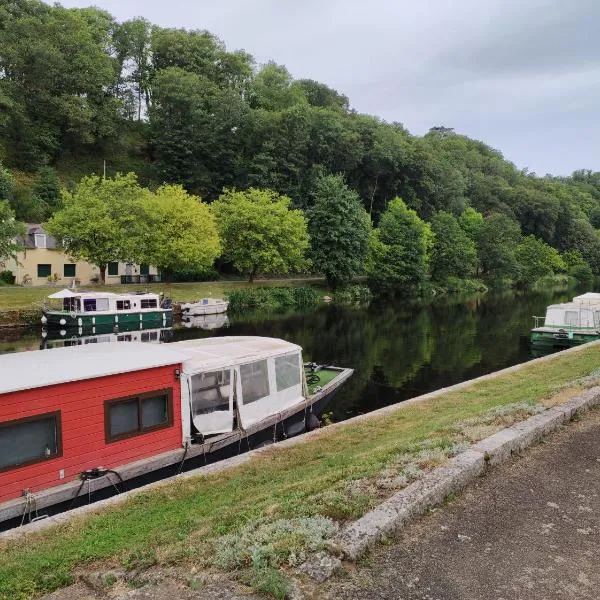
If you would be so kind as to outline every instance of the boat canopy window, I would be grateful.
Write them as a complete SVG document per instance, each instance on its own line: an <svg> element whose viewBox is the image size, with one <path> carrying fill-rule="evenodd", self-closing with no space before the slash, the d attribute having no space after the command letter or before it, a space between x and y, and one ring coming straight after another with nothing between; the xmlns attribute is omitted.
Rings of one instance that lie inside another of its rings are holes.
<svg viewBox="0 0 600 600"><path fill-rule="evenodd" d="M140 305L142 309L149 308L157 308L157 302L156 298L145 298L140 300Z"/></svg>
<svg viewBox="0 0 600 600"><path fill-rule="evenodd" d="M116 302L116 306L117 310L127 310L131 309L131 301L129 300L117 300Z"/></svg>
<svg viewBox="0 0 600 600"><path fill-rule="evenodd" d="M224 370L197 374L192 377L192 415L195 416L208 414L218 411L229 411L231 387L230 384L230 370Z"/></svg>
<svg viewBox="0 0 600 600"><path fill-rule="evenodd" d="M0 424L0 471L53 458L61 454L60 425L60 413L50 413Z"/></svg>
<svg viewBox="0 0 600 600"><path fill-rule="evenodd" d="M276 384L278 393L279 392L294 386L300 385L301 381L300 361L298 352L293 354L284 356L276 357L275 360Z"/></svg>
<svg viewBox="0 0 600 600"><path fill-rule="evenodd" d="M565 324L568 325L574 326L578 325L579 319L579 313L576 311L571 311L567 310L566 312L565 310Z"/></svg>
<svg viewBox="0 0 600 600"><path fill-rule="evenodd" d="M108 298L100 298L94 299L84 298L84 312L109 311L109 302Z"/></svg>
<svg viewBox="0 0 600 600"><path fill-rule="evenodd" d="M81 305L80 298L69 297L63 299L63 309L70 312L79 311L81 310Z"/></svg>
<svg viewBox="0 0 600 600"><path fill-rule="evenodd" d="M250 404L270 395L269 386L268 364L267 360L262 360L240 366L240 373L243 401L244 405Z"/></svg>

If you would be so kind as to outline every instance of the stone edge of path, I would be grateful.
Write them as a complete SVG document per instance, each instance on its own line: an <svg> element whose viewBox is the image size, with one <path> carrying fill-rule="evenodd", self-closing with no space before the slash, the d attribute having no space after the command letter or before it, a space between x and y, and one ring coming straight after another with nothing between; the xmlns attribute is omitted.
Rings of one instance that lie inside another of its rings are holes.
<svg viewBox="0 0 600 600"><path fill-rule="evenodd" d="M573 419L577 415L600 404L600 387L593 387L565 403L548 409L480 441L442 466L427 473L420 479L401 490L356 521L346 526L338 537L328 542L328 551L346 560L355 561L365 554L369 549L387 537L396 533L405 525L431 508L442 503L447 496L458 492L491 467L503 463L516 453L520 452Z"/></svg>
<svg viewBox="0 0 600 600"><path fill-rule="evenodd" d="M180 474L163 479L97 502L55 515L48 518L0 533L0 541L20 538L25 535L37 533L48 528L66 523L79 516L100 511L105 508L121 504L136 494L163 487L177 481L223 472L248 462L254 457L278 449L296 445L318 437L331 431L392 413L414 404L432 400L447 393L467 388L477 383L497 378L520 370L526 366L551 361L572 353L576 353L594 346L600 346L599 340L512 366L418 396L339 422L327 426L295 437L264 448L256 449L249 452ZM559 407L563 408L569 406L573 400ZM414 484L402 491L410 490ZM423 478L420 482L427 480Z"/></svg>

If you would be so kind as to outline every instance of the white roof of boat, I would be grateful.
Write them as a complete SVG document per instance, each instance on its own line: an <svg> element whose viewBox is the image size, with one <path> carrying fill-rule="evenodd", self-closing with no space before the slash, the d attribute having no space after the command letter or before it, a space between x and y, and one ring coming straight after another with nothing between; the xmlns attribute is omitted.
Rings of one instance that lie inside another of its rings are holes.
<svg viewBox="0 0 600 600"><path fill-rule="evenodd" d="M573 297L573 302L582 302L600 303L600 293L588 292L578 296Z"/></svg>
<svg viewBox="0 0 600 600"><path fill-rule="evenodd" d="M104 343L15 353L0 355L0 394L83 380L182 363L188 355L178 351L170 345L130 342L126 343Z"/></svg>
<svg viewBox="0 0 600 600"><path fill-rule="evenodd" d="M114 293L101 290L97 291L74 291L69 289L65 289L48 296L51 299L59 299L75 297L91 297L95 298L116 297L134 297L148 295L153 295L158 296L159 294L155 292L134 292L136 291L128 292Z"/></svg>
<svg viewBox="0 0 600 600"><path fill-rule="evenodd" d="M546 309L561 309L568 310L568 309L580 311L581 310L592 310L600 306L600 300L597 302L587 303L575 302L571 302L549 305Z"/></svg>
<svg viewBox="0 0 600 600"><path fill-rule="evenodd" d="M218 368L267 358L301 350L300 346L281 339L255 336L225 336L190 340L168 344L173 348L182 353L187 354L187 358L182 365L185 372L191 373L212 368Z"/></svg>

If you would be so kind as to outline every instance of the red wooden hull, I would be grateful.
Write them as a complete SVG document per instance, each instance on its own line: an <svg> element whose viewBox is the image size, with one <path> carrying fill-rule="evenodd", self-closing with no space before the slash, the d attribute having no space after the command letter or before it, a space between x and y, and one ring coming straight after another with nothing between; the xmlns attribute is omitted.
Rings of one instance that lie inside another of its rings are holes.
<svg viewBox="0 0 600 600"><path fill-rule="evenodd" d="M73 481L85 470L101 466L114 469L129 463L182 447L182 427L180 393L180 384L174 373L181 364L162 367L31 389L12 393L0 394L0 423L53 412L60 411L61 421L62 455L33 464L0 471L0 503L21 497L26 489L33 493ZM105 401L127 397L158 390L171 390L173 400L171 426L118 441L105 442Z"/></svg>

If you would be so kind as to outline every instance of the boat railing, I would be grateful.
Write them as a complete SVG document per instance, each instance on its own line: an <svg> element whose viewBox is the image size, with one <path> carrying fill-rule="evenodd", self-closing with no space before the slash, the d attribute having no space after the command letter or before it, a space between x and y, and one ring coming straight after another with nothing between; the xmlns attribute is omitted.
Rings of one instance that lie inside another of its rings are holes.
<svg viewBox="0 0 600 600"><path fill-rule="evenodd" d="M533 316L534 322L534 328L543 327L545 323L545 316Z"/></svg>

